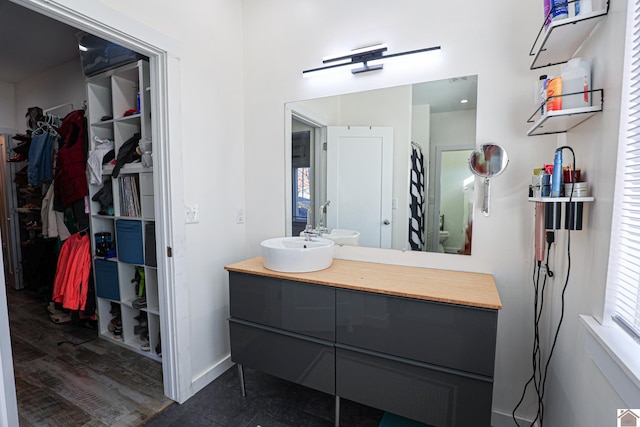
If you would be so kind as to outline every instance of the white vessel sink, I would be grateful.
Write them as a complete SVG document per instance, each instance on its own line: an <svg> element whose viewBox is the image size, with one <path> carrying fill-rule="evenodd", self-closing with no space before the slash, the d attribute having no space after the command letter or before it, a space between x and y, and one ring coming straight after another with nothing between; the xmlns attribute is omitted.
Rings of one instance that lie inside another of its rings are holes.
<svg viewBox="0 0 640 427"><path fill-rule="evenodd" d="M261 242L261 249L263 264L265 268L276 271L285 272L309 272L322 270L331 266L333 260L334 244L333 240L322 238L313 238L309 241L304 237L281 237L265 240Z"/></svg>
<svg viewBox="0 0 640 427"><path fill-rule="evenodd" d="M322 238L330 239L336 244L341 245L345 245L358 246L359 244L360 232L354 230L342 229L334 229L328 234L322 234Z"/></svg>

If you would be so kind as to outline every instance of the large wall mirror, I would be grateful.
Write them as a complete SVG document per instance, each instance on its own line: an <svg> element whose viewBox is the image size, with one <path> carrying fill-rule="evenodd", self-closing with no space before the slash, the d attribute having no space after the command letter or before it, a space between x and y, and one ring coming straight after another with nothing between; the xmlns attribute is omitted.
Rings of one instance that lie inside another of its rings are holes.
<svg viewBox="0 0 640 427"><path fill-rule="evenodd" d="M471 247L475 179L468 167L468 158L475 147L476 125L477 75L287 103L285 108L287 168L287 235L298 235L309 223L340 244L469 255Z"/></svg>

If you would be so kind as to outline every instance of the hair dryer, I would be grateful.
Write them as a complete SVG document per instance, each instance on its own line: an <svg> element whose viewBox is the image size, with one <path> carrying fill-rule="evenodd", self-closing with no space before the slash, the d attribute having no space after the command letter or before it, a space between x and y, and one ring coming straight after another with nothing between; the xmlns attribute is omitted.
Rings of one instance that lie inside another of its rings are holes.
<svg viewBox="0 0 640 427"><path fill-rule="evenodd" d="M535 209L535 257L536 261L541 262L544 260L545 242L545 235L544 206L544 202L536 202Z"/></svg>

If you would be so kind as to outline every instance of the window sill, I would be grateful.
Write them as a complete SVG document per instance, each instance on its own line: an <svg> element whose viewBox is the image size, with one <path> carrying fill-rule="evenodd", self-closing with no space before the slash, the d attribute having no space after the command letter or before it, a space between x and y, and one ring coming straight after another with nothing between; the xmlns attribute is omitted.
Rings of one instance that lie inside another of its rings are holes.
<svg viewBox="0 0 640 427"><path fill-rule="evenodd" d="M594 362L602 372L629 408L640 408L640 367L639 346L634 340L616 326L603 326L591 316L581 314L580 318L588 333L585 339L585 349Z"/></svg>

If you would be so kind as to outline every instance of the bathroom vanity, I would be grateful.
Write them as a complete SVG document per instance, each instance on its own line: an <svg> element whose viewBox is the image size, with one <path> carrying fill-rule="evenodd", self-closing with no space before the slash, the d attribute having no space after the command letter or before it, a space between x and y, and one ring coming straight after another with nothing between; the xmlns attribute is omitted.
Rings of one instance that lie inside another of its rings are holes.
<svg viewBox="0 0 640 427"><path fill-rule="evenodd" d="M238 365L244 395L243 365L336 396L336 425L339 425L339 401L344 398L435 426L490 426L497 322L501 303L492 275L338 260L329 269L307 273L283 273L264 269L261 258L257 257L225 267L229 272L231 357Z"/></svg>

